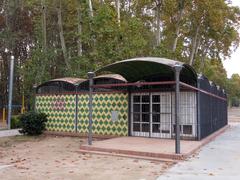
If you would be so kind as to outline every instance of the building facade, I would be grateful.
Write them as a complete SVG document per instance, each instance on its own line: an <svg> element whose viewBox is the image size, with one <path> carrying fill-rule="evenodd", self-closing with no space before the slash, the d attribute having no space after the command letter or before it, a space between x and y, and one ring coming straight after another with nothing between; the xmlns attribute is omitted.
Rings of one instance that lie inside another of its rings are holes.
<svg viewBox="0 0 240 180"><path fill-rule="evenodd" d="M175 82L173 66L179 63L183 68L180 75L180 111L179 115L180 123L180 134L182 139L190 139L199 140L227 125L227 97L224 91L202 75L198 75L189 65L168 59L150 57L146 58L137 58L121 61L104 67L96 71L96 75L107 72L115 74L99 75L94 78L93 115L93 124L92 126L93 134L98 136L139 136L157 138L174 138L176 129L175 122ZM36 102L36 110L48 114L47 131L79 133L85 135L88 133L89 121L89 80L72 78L63 78L49 81L37 87Z"/></svg>

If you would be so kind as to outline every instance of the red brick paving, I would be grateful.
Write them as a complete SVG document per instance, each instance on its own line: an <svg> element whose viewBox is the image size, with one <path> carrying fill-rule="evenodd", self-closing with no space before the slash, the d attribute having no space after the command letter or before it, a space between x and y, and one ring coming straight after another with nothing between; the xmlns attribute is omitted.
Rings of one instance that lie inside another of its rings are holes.
<svg viewBox="0 0 240 180"><path fill-rule="evenodd" d="M145 137L121 137L115 138L99 141L94 141L92 146L86 145L81 145L80 150L88 151L89 153L94 152L112 153L121 154L131 156L138 156L156 158L160 158L173 159L177 160L184 159L191 155L198 150L202 146L213 140L217 136L224 132L229 126L225 126L225 127L214 133L201 141L197 141L181 140L181 154L175 154L175 140L171 139L143 138Z"/></svg>

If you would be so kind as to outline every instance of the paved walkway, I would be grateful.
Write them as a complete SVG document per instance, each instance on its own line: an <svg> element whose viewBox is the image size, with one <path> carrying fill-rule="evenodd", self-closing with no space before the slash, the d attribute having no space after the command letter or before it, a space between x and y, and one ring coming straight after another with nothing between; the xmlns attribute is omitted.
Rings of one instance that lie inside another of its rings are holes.
<svg viewBox="0 0 240 180"><path fill-rule="evenodd" d="M228 117L230 122L240 122L240 108L229 108L228 111Z"/></svg>
<svg viewBox="0 0 240 180"><path fill-rule="evenodd" d="M190 158L189 160L180 162L171 168L163 175L158 178L158 180L204 180L212 179L223 180L236 180L240 179L240 124L234 123L225 133L217 137L214 141L203 147L199 154L195 157Z"/></svg>
<svg viewBox="0 0 240 180"><path fill-rule="evenodd" d="M20 129L14 129L10 130L0 130L0 137L4 137L11 136L20 135L19 130Z"/></svg>
<svg viewBox="0 0 240 180"><path fill-rule="evenodd" d="M214 138L225 131L229 126L223 128L204 139L200 141L193 141L181 140L181 154L175 154L175 140L173 139L145 138L147 137L121 137L113 138L105 140L98 141L94 141L92 145L83 144L79 147L81 152L96 153L100 154L103 153L104 155L107 153L118 155L126 155L129 157L137 156L141 157L145 159L152 158L170 160L176 160L185 159L191 155L202 146L209 142Z"/></svg>

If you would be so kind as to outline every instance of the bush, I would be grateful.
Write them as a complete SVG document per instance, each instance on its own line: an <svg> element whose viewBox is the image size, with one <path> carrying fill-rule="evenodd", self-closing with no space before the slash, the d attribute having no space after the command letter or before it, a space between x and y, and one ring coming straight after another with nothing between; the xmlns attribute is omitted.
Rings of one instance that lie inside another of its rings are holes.
<svg viewBox="0 0 240 180"><path fill-rule="evenodd" d="M38 135L42 134L45 129L46 124L47 120L47 115L43 113L32 112L28 112L20 116L20 127L23 129L18 131L21 132L19 133L30 135Z"/></svg>
<svg viewBox="0 0 240 180"><path fill-rule="evenodd" d="M11 129L15 129L20 128L20 116L19 115L15 115L11 117Z"/></svg>

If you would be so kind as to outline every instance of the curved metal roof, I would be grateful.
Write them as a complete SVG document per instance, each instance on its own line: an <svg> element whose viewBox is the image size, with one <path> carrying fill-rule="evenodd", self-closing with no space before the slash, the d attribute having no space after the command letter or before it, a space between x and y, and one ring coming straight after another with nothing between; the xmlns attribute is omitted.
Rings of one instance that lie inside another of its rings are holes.
<svg viewBox="0 0 240 180"><path fill-rule="evenodd" d="M94 79L105 78L107 78L119 80L125 82L127 82L127 80L122 76L118 74L103 74L105 75L100 75L95 77Z"/></svg>
<svg viewBox="0 0 240 180"><path fill-rule="evenodd" d="M106 66L96 71L96 73L104 72L107 71L122 75L126 80L130 82L134 82L145 78L151 76L159 74L164 75L173 75L174 72L173 67L176 65L181 65L185 68L181 71L181 76L185 76L189 78L194 80L196 83L197 79L197 75L194 69L190 66L189 65L182 62L172 60L164 58L152 57L140 57L138 58L134 58L120 61Z"/></svg>
<svg viewBox="0 0 240 180"><path fill-rule="evenodd" d="M39 85L38 85L36 89L38 90L40 88L44 86L46 86L52 83L57 82L61 82L69 84L73 86L76 86L85 81L86 79L77 78L69 77L66 77L62 78L52 79L43 83Z"/></svg>
<svg viewBox="0 0 240 180"><path fill-rule="evenodd" d="M75 85L77 85L86 80L87 79L77 78L69 77L65 77L63 78L59 78L50 80L47 82L53 82L60 81Z"/></svg>

